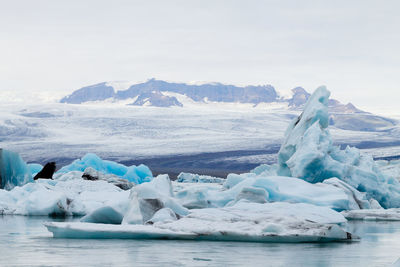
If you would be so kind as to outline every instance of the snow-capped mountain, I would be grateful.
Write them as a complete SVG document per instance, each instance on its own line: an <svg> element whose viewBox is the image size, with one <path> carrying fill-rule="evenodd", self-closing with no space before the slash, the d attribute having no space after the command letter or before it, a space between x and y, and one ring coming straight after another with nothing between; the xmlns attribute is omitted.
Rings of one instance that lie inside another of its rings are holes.
<svg viewBox="0 0 400 267"><path fill-rule="evenodd" d="M165 91L184 95L197 102L201 101L224 102L229 102L250 103L254 104L275 102L279 100L279 96L272 85L252 86L241 87L232 85L227 85L219 83L211 83L196 85L181 83L173 83L155 79L151 79L146 82L131 85L127 90L115 90L112 84L105 82L85 87L75 91L70 95L63 98L60 102L63 103L78 104L90 101L100 101L111 98L115 100L124 100L134 98L141 99L134 105L148 105L165 107L168 106L183 106L179 101L165 95Z"/></svg>
<svg viewBox="0 0 400 267"><path fill-rule="evenodd" d="M113 103L123 103L127 105L142 106L167 107L182 107L187 105L189 100L189 104L221 103L250 104L255 107L263 104L270 105L274 103L279 103L285 105L287 110L302 110L310 95L303 87L297 87L292 90L292 96L288 98L282 98L272 85L247 86L243 87L218 83L192 84L165 82L161 80L151 79L145 82L130 84L129 83L105 82L81 88L73 92L72 94L61 99L60 103L78 104L107 101ZM363 111L357 108L351 103L343 104L339 101L334 99L329 99L329 108L332 115L330 120L330 124L345 130L373 131L387 127L392 127L397 123L394 120L374 115Z"/></svg>
<svg viewBox="0 0 400 267"><path fill-rule="evenodd" d="M171 93L186 97L195 102L247 103L257 105L263 103L271 103L276 102L287 103L290 109L302 109L304 105L310 97L310 93L301 87L297 87L292 90L293 96L288 99L281 98L273 86L269 85L247 86L243 87L218 83L191 84L167 82L161 80L151 79L145 82L121 86L121 83L115 82L105 82L81 88L75 91L70 95L66 96L60 100L61 103L78 104L95 101L114 100L112 101L129 100L133 101L127 105L164 107L177 106L181 107L185 104L181 102L176 97L168 95ZM350 103L345 105L333 99L329 102L331 111L342 113L350 113L363 112Z"/></svg>

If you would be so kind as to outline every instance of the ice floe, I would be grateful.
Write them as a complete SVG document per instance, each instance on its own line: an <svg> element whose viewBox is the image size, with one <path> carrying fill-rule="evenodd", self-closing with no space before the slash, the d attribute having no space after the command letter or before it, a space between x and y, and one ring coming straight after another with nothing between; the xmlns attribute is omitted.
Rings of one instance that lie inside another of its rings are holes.
<svg viewBox="0 0 400 267"><path fill-rule="evenodd" d="M324 242L344 240L352 240L353 236L342 229L336 224L347 221L342 215L328 208L308 204L272 203L264 204L240 202L231 207L216 209L193 209L190 214L178 220L173 219L169 216L155 214L157 218L165 218L155 220L151 225L135 224L117 225L78 223L46 223L46 227L56 238L107 238L138 239L173 239L196 240L238 241L261 242Z"/></svg>

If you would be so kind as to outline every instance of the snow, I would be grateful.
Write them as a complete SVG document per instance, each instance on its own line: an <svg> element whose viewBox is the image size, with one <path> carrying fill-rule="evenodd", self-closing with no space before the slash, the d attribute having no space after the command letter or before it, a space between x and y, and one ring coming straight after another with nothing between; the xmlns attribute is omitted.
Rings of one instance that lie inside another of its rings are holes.
<svg viewBox="0 0 400 267"><path fill-rule="evenodd" d="M273 104L259 105L253 108L253 105L232 103L218 103L198 104L181 108L161 108L128 106L111 103L72 105L56 103L23 104L5 104L0 107L0 136L2 140L2 147L19 153L28 162L48 162L61 156L70 159L83 157L83 151L94 153L104 158L120 161L175 154L190 154L239 150L251 150L276 146L282 143L284 130L293 118L299 115L299 111L290 110L286 107ZM337 129L333 126L331 132L336 143L357 144L364 141L378 140L384 144L399 141L400 131L394 131L398 126L389 131L368 132ZM266 163L261 155L246 159L247 162ZM54 116L44 117L27 117L22 114L34 114L45 112ZM382 148L367 151L373 155L380 155ZM398 149L387 150L387 155L396 155Z"/></svg>
<svg viewBox="0 0 400 267"><path fill-rule="evenodd" d="M32 177L31 170L27 164L23 161L19 154L8 150L0 149L0 187L8 190L14 187L19 185L23 185L31 181L32 181Z"/></svg>
<svg viewBox="0 0 400 267"><path fill-rule="evenodd" d="M206 209L192 210L189 215L178 220L167 219L156 221L150 225L115 225L80 223L46 223L46 227L57 238L112 238L135 239L173 239L196 240L267 242L324 242L340 240L347 240L353 237L335 224L347 221L342 215L330 209L307 204L273 203L262 204L241 202L232 207L217 209Z"/></svg>
<svg viewBox="0 0 400 267"><path fill-rule="evenodd" d="M112 174L120 177L129 181L137 184L150 181L153 177L151 170L146 166L142 164L138 166L133 165L128 167L124 165L114 162L106 160L103 160L96 155L92 153L88 153L81 159L76 160L69 165L65 166L58 171L58 173L66 173L72 171L85 171L86 168L90 167L100 172L107 174Z"/></svg>

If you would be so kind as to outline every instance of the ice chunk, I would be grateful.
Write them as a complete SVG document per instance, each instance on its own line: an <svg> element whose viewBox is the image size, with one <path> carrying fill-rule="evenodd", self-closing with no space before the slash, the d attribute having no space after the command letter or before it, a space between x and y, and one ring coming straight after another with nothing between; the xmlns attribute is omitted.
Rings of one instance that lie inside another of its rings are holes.
<svg viewBox="0 0 400 267"><path fill-rule="evenodd" d="M240 202L231 207L216 209L215 208L207 209L193 210L189 215L178 220L162 220L155 222L151 225L112 225L81 223L60 223L52 222L45 225L55 238L111 238L134 239L173 239L196 240L266 242L324 242L353 239L352 235L346 232L335 224L347 221L342 215L328 208L306 204L272 203L261 204Z"/></svg>
<svg viewBox="0 0 400 267"><path fill-rule="evenodd" d="M178 219L176 214L169 208L162 208L156 212L150 220L146 221L145 225L146 224L152 224L160 222L176 221Z"/></svg>
<svg viewBox="0 0 400 267"><path fill-rule="evenodd" d="M387 221L400 221L400 209L396 208L391 208L393 209L375 209L355 210L343 211L341 212L347 219L352 220L366 220Z"/></svg>
<svg viewBox="0 0 400 267"><path fill-rule="evenodd" d="M397 178L395 179L400 180L400 160L398 160L386 161L382 160L377 162L378 166L382 173L386 175L387 176Z"/></svg>
<svg viewBox="0 0 400 267"><path fill-rule="evenodd" d="M302 114L288 126L285 136L285 140L281 147L278 157L279 168L278 174L284 176L297 177L312 183L322 182L326 179L336 177L361 192L365 192L367 199L375 199L385 208L396 207L400 207L400 184L398 180L392 177L387 177L381 172L371 156L361 155L359 149L347 147L344 151L334 145L328 129L328 101L330 93L323 87L319 87L310 98L306 105Z"/></svg>
<svg viewBox="0 0 400 267"><path fill-rule="evenodd" d="M33 177L43 169L43 166L41 164L33 163L29 163L31 164L27 164L30 171L31 172L31 176Z"/></svg>
<svg viewBox="0 0 400 267"><path fill-rule="evenodd" d="M181 205L178 201L173 198L173 194L172 185L168 175L159 175L150 182L141 184L132 189L130 195L130 203L129 208L123 219L123 224L142 224L151 219L157 211L163 208L170 208L175 213L181 216L188 214L188 210Z"/></svg>
<svg viewBox="0 0 400 267"><path fill-rule="evenodd" d="M298 178L277 176L258 176L251 173L238 175L229 175L226 183L230 183L232 176L238 182L228 190L224 190L215 186L205 185L195 185L187 187L176 193L176 196L185 207L192 208L223 207L235 200L243 193L244 188L253 188L265 190L265 201L270 202L279 202L306 203L328 207L340 211L349 209L355 205L356 200L354 200L352 194L347 193L340 187L322 183L312 184ZM262 201L260 198L258 201Z"/></svg>
<svg viewBox="0 0 400 267"><path fill-rule="evenodd" d="M87 215L81 219L81 222L97 223L106 224L121 224L121 223L123 219L123 215L111 207L107 206L98 209Z"/></svg>
<svg viewBox="0 0 400 267"><path fill-rule="evenodd" d="M14 187L11 191L0 190L0 214L21 215L45 215L80 216L88 214L102 207L108 206L123 214L127 211L129 203L129 191L125 191L111 184L104 181L86 181L81 178L83 172L72 172L62 175L55 180L43 179L39 179L33 182L20 187Z"/></svg>
<svg viewBox="0 0 400 267"><path fill-rule="evenodd" d="M8 150L0 149L0 188L9 190L16 186L20 186L33 181L31 171L26 163L22 159L19 154Z"/></svg>
<svg viewBox="0 0 400 267"><path fill-rule="evenodd" d="M177 178L177 182L186 183L224 183L225 179L211 176L203 175L188 173L181 172L178 176Z"/></svg>
<svg viewBox="0 0 400 267"><path fill-rule="evenodd" d="M342 189L349 197L350 202L349 205L349 209L353 210L356 209L367 209L371 208L370 202L366 198L366 194L358 191L356 189L342 181L336 178L331 178L323 181L324 184L329 184ZM380 205L377 202L376 204Z"/></svg>
<svg viewBox="0 0 400 267"><path fill-rule="evenodd" d="M97 180L101 180L106 181L124 190L128 190L132 188L134 185L134 183L128 181L128 180L120 178L118 176L111 174L105 174L99 171L97 171L91 167L87 167L89 168L86 168L82 176L83 179L93 181Z"/></svg>
<svg viewBox="0 0 400 267"><path fill-rule="evenodd" d="M268 192L264 189L263 188L249 187L243 187L239 194L236 197L236 201L243 200L245 200L256 203L266 203L269 197L269 196Z"/></svg>
<svg viewBox="0 0 400 267"><path fill-rule="evenodd" d="M278 165L276 164L271 165L265 164L263 164L261 165L250 171L250 172L258 175L271 176L275 176L277 175Z"/></svg>
<svg viewBox="0 0 400 267"><path fill-rule="evenodd" d="M90 167L100 172L107 174L112 174L120 177L136 184L151 181L153 177L152 173L148 167L142 164L138 166L133 165L129 167L118 163L106 160L103 160L94 154L88 153L81 159L76 160L69 165L65 166L58 171L58 173L66 173L72 171L79 171L84 172L87 167Z"/></svg>

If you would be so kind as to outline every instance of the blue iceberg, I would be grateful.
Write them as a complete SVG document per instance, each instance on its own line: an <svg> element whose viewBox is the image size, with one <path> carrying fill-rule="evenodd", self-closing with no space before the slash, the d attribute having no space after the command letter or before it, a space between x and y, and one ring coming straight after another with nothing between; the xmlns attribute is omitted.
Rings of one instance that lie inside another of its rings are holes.
<svg viewBox="0 0 400 267"><path fill-rule="evenodd" d="M0 188L3 189L9 190L16 186L20 186L32 181L31 171L26 163L22 159L19 154L8 150L0 149Z"/></svg>
<svg viewBox="0 0 400 267"><path fill-rule="evenodd" d="M117 163L112 161L104 160L92 153L87 153L82 159L78 159L74 161L69 165L65 166L58 171L58 173L66 173L72 171L79 171L84 172L87 167L91 167L97 171L107 174L112 174L120 177L136 184L140 184L142 183L152 181L153 177L151 170L147 166L142 164L138 166L133 165L128 167L122 164Z"/></svg>
<svg viewBox="0 0 400 267"><path fill-rule="evenodd" d="M322 182L327 179L336 177L361 192L365 192L367 199L371 200L376 199L382 207L389 208L400 207L400 184L398 180L383 174L371 156L366 155L362 155L358 149L350 147L342 150L338 147L333 145L332 139L328 128L329 122L328 105L330 93L325 87L319 87L310 98L306 105L302 114L289 125L285 135L285 140L281 147L278 157L278 175L283 176L297 177L311 183L315 183Z"/></svg>

